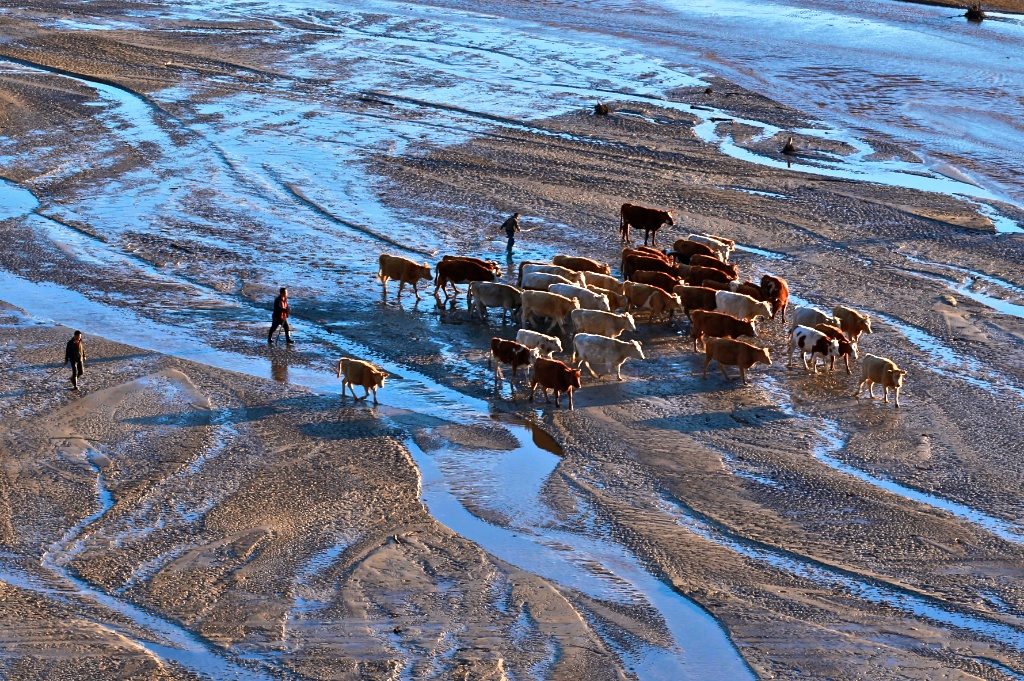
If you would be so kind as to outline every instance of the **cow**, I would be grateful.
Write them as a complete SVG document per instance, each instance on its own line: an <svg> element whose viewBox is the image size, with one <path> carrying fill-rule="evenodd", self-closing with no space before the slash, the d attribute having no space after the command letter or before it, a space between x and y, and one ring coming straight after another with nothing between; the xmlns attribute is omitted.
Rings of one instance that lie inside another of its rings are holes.
<svg viewBox="0 0 1024 681"><path fill-rule="evenodd" d="M428 264L419 264L405 257L383 254L379 255L379 269L377 275L383 286L385 299L387 294L387 283L391 278L400 282L397 298L401 296L405 284L411 284L416 298L420 299L417 288L418 280L430 280L434 277Z"/></svg>
<svg viewBox="0 0 1024 681"><path fill-rule="evenodd" d="M554 293L538 291L523 291L522 298L521 318L523 326L528 328L535 318L542 317L552 320L548 330L552 329L557 325L562 331L566 333L565 321L573 309L580 309L580 303L578 299L565 297Z"/></svg>
<svg viewBox="0 0 1024 681"><path fill-rule="evenodd" d="M573 339L573 347L572 360L581 369L585 364L593 377L597 378L604 375L596 373L593 368L595 364L602 368L614 369L618 380L622 382L621 367L627 359L633 358L643 360L645 357L640 342L636 340L628 341L623 341L600 335L584 333L577 333Z"/></svg>
<svg viewBox="0 0 1024 681"><path fill-rule="evenodd" d="M696 353L698 340L703 341L705 337L720 337L737 338L743 336L757 337L752 324L723 313L714 311L695 310L691 311L691 323L694 347Z"/></svg>
<svg viewBox="0 0 1024 681"><path fill-rule="evenodd" d="M545 402L549 402L547 391L552 389L555 394L555 404L558 408L560 395L564 392L568 394L569 408L574 410L573 397L573 389L581 387L581 371L570 367L561 361L550 359L538 358L534 361L530 381L530 401L533 401L536 388L540 384L545 398Z"/></svg>
<svg viewBox="0 0 1024 681"><path fill-rule="evenodd" d="M674 276L680 276L685 272L689 271L689 267L675 265L654 257L632 254L628 254L623 259L621 273L624 279L630 279L634 272L643 270L648 271L662 272Z"/></svg>
<svg viewBox="0 0 1024 681"><path fill-rule="evenodd" d="M818 371L816 355L822 355L823 365L827 364L829 359L838 356L839 352L838 342L830 338L825 334L810 327L798 325L790 333L790 348L787 367L792 367L793 352L799 351L801 359L806 369L817 375ZM807 358L808 353L813 366L808 365Z"/></svg>
<svg viewBox="0 0 1024 681"><path fill-rule="evenodd" d="M570 298L575 298L579 301L581 309L588 309L606 311L610 311L609 299L605 295L589 290L588 288L576 286L569 284L555 284L548 288L549 292Z"/></svg>
<svg viewBox="0 0 1024 681"><path fill-rule="evenodd" d="M512 286L496 282L480 282L474 281L469 284L469 295L473 299L478 316L485 321L487 317L487 307L499 307L503 309L502 323L506 322L508 313L512 311L513 317L522 305L522 296L520 290Z"/></svg>
<svg viewBox="0 0 1024 681"><path fill-rule="evenodd" d="M377 389L383 387L388 374L384 371L370 363L366 361L344 357L337 361L337 377L342 379L342 397L345 397L346 386L350 389L354 400L365 400L372 392L374 405L378 404L377 397ZM354 388L355 384L363 387L366 392L363 397L357 397Z"/></svg>
<svg viewBox="0 0 1024 681"><path fill-rule="evenodd" d="M602 274L610 275L611 269L607 264L586 258L563 255L557 255L552 258L553 264L579 272L594 272Z"/></svg>
<svg viewBox="0 0 1024 681"><path fill-rule="evenodd" d="M707 288L711 288L717 291L732 291L734 282L727 282L711 279L706 279L693 285L701 286Z"/></svg>
<svg viewBox="0 0 1024 681"><path fill-rule="evenodd" d="M684 276L685 280L688 285L701 285L704 281L709 280L718 281L727 283L735 279L727 273L715 268L711 268L698 266L690 266L688 271Z"/></svg>
<svg viewBox="0 0 1024 681"><path fill-rule="evenodd" d="M529 272L524 274L522 281L522 288L529 290L541 290L546 291L552 284L565 284L572 285L571 281L559 275L542 272Z"/></svg>
<svg viewBox="0 0 1024 681"><path fill-rule="evenodd" d="M674 260L663 253L655 249L649 249L650 248L625 248L621 251L620 264L620 271L624 270L627 257L632 256L637 256L647 258L652 258L660 260L669 265L675 265Z"/></svg>
<svg viewBox="0 0 1024 681"><path fill-rule="evenodd" d="M446 255L442 257L442 261L461 261L474 263L486 268L493 272L497 276L501 276L502 272L501 266L497 261L491 260L486 260L469 256L462 256Z"/></svg>
<svg viewBox="0 0 1024 681"><path fill-rule="evenodd" d="M492 337L491 344L491 353L488 359L488 368L494 360L494 378L497 382L502 375L501 364L507 364L511 366L513 379L519 366L529 366L534 356L530 348L515 341L506 340L498 337Z"/></svg>
<svg viewBox="0 0 1024 681"><path fill-rule="evenodd" d="M743 384L747 384L746 371L758 362L771 366L772 362L767 348L763 348L746 342L725 338L708 338L705 344L705 356L703 378L707 379L707 370L712 360L717 361L722 374L727 380L731 380L725 369L726 366L738 366Z"/></svg>
<svg viewBox="0 0 1024 681"><path fill-rule="evenodd" d="M628 301L624 294L619 291L610 290L595 286L587 286L588 290L598 294L603 295L607 298L611 311L624 311L628 305Z"/></svg>
<svg viewBox="0 0 1024 681"><path fill-rule="evenodd" d="M673 292L680 297L683 311L689 319L692 310L699 309L709 311L715 310L717 304L716 297L717 291L711 288L699 286L680 285L673 288Z"/></svg>
<svg viewBox="0 0 1024 681"><path fill-rule="evenodd" d="M623 282L610 275L605 275L593 272L583 272L585 283L588 287L601 287L599 288L615 291L621 294Z"/></svg>
<svg viewBox="0 0 1024 681"><path fill-rule="evenodd" d="M777 312L782 310L782 321L785 322L789 298L789 292L788 283L782 278L769 275L763 275L760 282L763 293L770 302L772 306L772 319L775 319Z"/></svg>
<svg viewBox="0 0 1024 681"><path fill-rule="evenodd" d="M646 246L639 246L626 250L633 250L640 254L648 254L654 257L658 257L671 263L673 261L670 255L664 251L655 247L644 245Z"/></svg>
<svg viewBox="0 0 1024 681"><path fill-rule="evenodd" d="M668 293L655 286L630 281L625 283L624 288L625 294L629 302L627 306L628 310L644 310L650 313L649 321L653 323L660 315L667 312L667 318L670 320L676 310L682 311L682 304L680 299L677 295Z"/></svg>
<svg viewBox="0 0 1024 681"><path fill-rule="evenodd" d="M681 283L681 279L662 272L655 272L644 270L639 270L631 274L630 280L635 282L642 283L658 287L667 293L671 293L675 287Z"/></svg>
<svg viewBox="0 0 1024 681"><path fill-rule="evenodd" d="M672 214L668 211L643 207L625 203L620 207L620 240L624 243L631 242L629 230L631 226L645 231L645 238L644 245L647 245L649 237L652 245L656 245L656 232L665 225L674 225Z"/></svg>
<svg viewBox="0 0 1024 681"><path fill-rule="evenodd" d="M694 234L690 234L686 239L706 246L716 253L723 262L728 262L730 256L735 246L734 242L727 242L708 235Z"/></svg>
<svg viewBox="0 0 1024 681"><path fill-rule="evenodd" d="M516 342L521 344L531 349L537 350L539 355L545 357L550 358L556 352L562 352L563 348L559 338L534 331L526 329L519 329L516 336Z"/></svg>
<svg viewBox="0 0 1024 681"><path fill-rule="evenodd" d="M496 276L492 269L478 263L463 259L453 259L437 262L436 271L434 296L438 297L438 290L444 289L446 301L448 297L447 285L451 284L455 290L455 296L459 293L456 284L478 281L493 282Z"/></svg>
<svg viewBox="0 0 1024 681"><path fill-rule="evenodd" d="M844 334L840 328L827 324L817 324L812 328L823 333L831 339L837 341L838 345L838 355L844 358L848 375L852 375L852 371L850 365L850 356L852 355L854 359L858 359L858 347L856 341L850 341ZM836 358L834 355L831 359L829 370L833 372Z"/></svg>
<svg viewBox="0 0 1024 681"><path fill-rule="evenodd" d="M728 275L730 280L738 279L739 273L738 267L734 264L726 263L714 256L694 255L690 260L690 265L693 266L707 267L720 270Z"/></svg>
<svg viewBox="0 0 1024 681"><path fill-rule="evenodd" d="M840 322L820 309L811 307L796 307L792 319L792 324L790 332L798 326L802 326L813 327L818 324L827 324L841 327Z"/></svg>
<svg viewBox="0 0 1024 681"><path fill-rule="evenodd" d="M853 341L857 341L862 333L872 334L872 330L870 317L851 308L844 306L837 306L832 309L833 314L840 322L839 326L848 337Z"/></svg>
<svg viewBox="0 0 1024 681"><path fill-rule="evenodd" d="M618 314L594 310L572 310L570 316L575 333L584 333L595 334L615 339L625 331L636 331L635 320L630 313Z"/></svg>
<svg viewBox="0 0 1024 681"><path fill-rule="evenodd" d="M890 388L894 388L895 398L895 407L899 408L899 393L907 372L899 369L895 363L888 359L870 354L865 354L862 360L861 369L861 381L854 395L858 399L867 385L870 398L874 400L873 387L876 382L883 387L884 402L888 404L888 393Z"/></svg>
<svg viewBox="0 0 1024 681"><path fill-rule="evenodd" d="M532 272L540 272L550 274L554 274L565 278L571 283L582 285L586 283L583 279L583 275L575 270L548 263L524 261L520 263L518 281L521 288L523 279L526 274Z"/></svg>
<svg viewBox="0 0 1024 681"><path fill-rule="evenodd" d="M765 301L759 301L749 296L728 291L717 291L716 296L716 310L723 313L728 314L745 321L752 321L759 317L769 318L771 313L771 305Z"/></svg>
<svg viewBox="0 0 1024 681"><path fill-rule="evenodd" d="M673 245L671 255L678 263L689 264L693 256L698 254L712 256L718 251L705 244L685 239L678 239Z"/></svg>
<svg viewBox="0 0 1024 681"><path fill-rule="evenodd" d="M768 301L760 285L753 282L747 281L742 282L738 281L730 281L728 289L721 289L731 291L735 293L746 295L758 301Z"/></svg>

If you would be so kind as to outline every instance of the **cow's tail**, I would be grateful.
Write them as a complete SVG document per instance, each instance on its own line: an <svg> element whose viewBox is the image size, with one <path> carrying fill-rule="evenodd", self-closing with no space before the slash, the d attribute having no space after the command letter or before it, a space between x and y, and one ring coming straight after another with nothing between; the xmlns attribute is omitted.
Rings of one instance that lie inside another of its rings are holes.
<svg viewBox="0 0 1024 681"><path fill-rule="evenodd" d="M341 378L343 373L343 364L347 358L342 358L338 360L336 368L336 373L338 378Z"/></svg>

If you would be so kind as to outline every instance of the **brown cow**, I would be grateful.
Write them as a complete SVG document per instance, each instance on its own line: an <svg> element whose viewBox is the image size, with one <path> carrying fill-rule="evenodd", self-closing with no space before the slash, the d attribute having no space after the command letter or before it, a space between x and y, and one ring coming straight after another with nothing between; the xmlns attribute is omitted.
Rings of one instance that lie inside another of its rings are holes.
<svg viewBox="0 0 1024 681"><path fill-rule="evenodd" d="M690 318L691 311L697 309L709 311L715 310L716 306L716 298L717 290L708 287L679 285L673 288L673 292L680 297L684 313Z"/></svg>
<svg viewBox="0 0 1024 681"><path fill-rule="evenodd" d="M382 282L385 299L387 294L387 284L390 278L401 282L396 297L400 298L405 284L411 284L416 298L420 299L417 288L418 280L432 280L431 268L425 263L421 265L405 257L382 254L379 257L379 269L376 277Z"/></svg>
<svg viewBox="0 0 1024 681"><path fill-rule="evenodd" d="M625 243L630 241L630 226L644 230L645 234L644 246L651 239L652 245L656 245L656 231L666 224L675 225L670 211L648 208L625 203L620 207L620 240Z"/></svg>
<svg viewBox="0 0 1024 681"><path fill-rule="evenodd" d="M507 340L494 336L491 341L491 353L488 359L488 368L494 359L494 377L496 382L502 374L500 364L507 364L511 366L513 379L515 377L518 367L529 365L533 355L530 348L515 341Z"/></svg>
<svg viewBox="0 0 1024 681"><path fill-rule="evenodd" d="M731 380L725 369L726 366L738 366L743 384L747 384L746 371L756 363L762 363L770 366L772 362L767 348L763 348L741 341L724 338L709 338L705 344L705 357L703 378L707 379L707 370L712 360L718 361L721 372L727 380Z"/></svg>
<svg viewBox="0 0 1024 681"><path fill-rule="evenodd" d="M766 297L765 299L771 303L773 312L772 319L774 319L778 311L782 310L782 319L784 323L786 319L786 311L788 306L789 294L788 284L785 279L769 275L764 275L761 279L761 287Z"/></svg>
<svg viewBox="0 0 1024 681"><path fill-rule="evenodd" d="M697 349L698 340L703 341L705 336L714 337L723 337L736 338L740 336L756 337L753 325L749 322L742 321L732 316L713 311L693 310L691 314L691 324L695 353Z"/></svg>
<svg viewBox="0 0 1024 681"><path fill-rule="evenodd" d="M556 360L541 358L537 358L533 365L533 370L530 380L530 401L533 401L536 387L540 385L544 394L545 402L549 402L547 392L550 388L555 394L555 404L558 408L560 395L564 392L568 392L569 408L574 410L573 395L573 389L581 387L581 371L570 367L563 362Z"/></svg>
<svg viewBox="0 0 1024 681"><path fill-rule="evenodd" d="M459 292L455 284L479 281L493 282L497 276L491 268L469 260L457 258L443 259L436 265L435 285L434 295L438 297L438 290L443 288L446 300L448 296L447 285L451 284L457 296Z"/></svg>
<svg viewBox="0 0 1024 681"><path fill-rule="evenodd" d="M717 280L707 279L694 285L715 289L716 291L720 290L725 291L732 291L732 282L725 282Z"/></svg>
<svg viewBox="0 0 1024 681"><path fill-rule="evenodd" d="M696 242L686 239L679 239L673 245L673 249L671 254L678 263L689 264L692 257L699 254L701 255L714 256L716 252L708 245Z"/></svg>
<svg viewBox="0 0 1024 681"><path fill-rule="evenodd" d="M728 282L736 279L728 274L718 269L698 266L690 266L689 272L685 274L686 283L689 285L698 285L706 280L710 280Z"/></svg>
<svg viewBox="0 0 1024 681"><path fill-rule="evenodd" d="M857 340L862 333L872 334L872 330L870 317L851 308L844 306L837 306L833 308L833 314L840 322L842 330L853 340Z"/></svg>
<svg viewBox="0 0 1024 681"><path fill-rule="evenodd" d="M852 371L850 365L850 356L852 355L854 359L858 359L858 349L856 341L851 342L839 327L827 324L821 323L813 326L812 328L824 334L829 338L838 342L838 355L845 358L847 374L852 375ZM834 371L836 355L832 355L829 370Z"/></svg>
<svg viewBox="0 0 1024 681"><path fill-rule="evenodd" d="M631 274L630 280L636 282L655 286L663 290L667 293L672 293L673 289L682 282L679 278L662 272L655 272L644 270L639 270Z"/></svg>
<svg viewBox="0 0 1024 681"><path fill-rule="evenodd" d="M480 265L489 269L497 276L502 276L502 269L499 262L492 260L486 260L469 256L462 256L446 255L442 257L442 261L449 261L453 260L471 262Z"/></svg>
<svg viewBox="0 0 1024 681"><path fill-rule="evenodd" d="M620 270L624 268L624 264L627 256L638 256L659 259L670 265L675 264L672 258L661 252L656 249L646 247L632 248L628 247L622 249L620 261Z"/></svg>
<svg viewBox="0 0 1024 681"><path fill-rule="evenodd" d="M382 387L388 374L371 363L361 360L349 358L341 358L337 364L337 377L342 379L342 397L344 397L346 386L350 389L354 400L365 400L372 391L374 404L378 404L376 396L377 389ZM367 392L361 397L357 397L354 390L354 385L360 385Z"/></svg>
<svg viewBox="0 0 1024 681"><path fill-rule="evenodd" d="M738 279L738 267L734 264L722 262L718 257L699 255L693 256L690 260L690 265L695 266L708 267L720 270L729 275L731 280Z"/></svg>
<svg viewBox="0 0 1024 681"><path fill-rule="evenodd" d="M891 360L870 354L866 354L863 359L861 381L854 396L859 398L865 386L869 387L869 396L874 400L873 387L876 382L883 387L884 402L888 403L889 388L893 388L895 393L895 406L899 408L899 393L907 372L898 368Z"/></svg>
<svg viewBox="0 0 1024 681"><path fill-rule="evenodd" d="M688 268L684 265L682 266L675 265L658 258L640 255L627 255L623 258L622 269L621 273L624 279L629 279L634 271L645 270L659 272L663 272L672 276L682 276Z"/></svg>
<svg viewBox="0 0 1024 681"><path fill-rule="evenodd" d="M610 275L611 269L607 264L586 258L563 255L557 255L552 258L552 264L567 268L579 272L595 272L601 274Z"/></svg>

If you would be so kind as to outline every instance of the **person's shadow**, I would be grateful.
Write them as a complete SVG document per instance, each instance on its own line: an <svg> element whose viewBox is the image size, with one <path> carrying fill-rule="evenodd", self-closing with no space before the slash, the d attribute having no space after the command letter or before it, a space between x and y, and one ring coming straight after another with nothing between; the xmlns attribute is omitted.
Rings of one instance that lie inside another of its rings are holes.
<svg viewBox="0 0 1024 681"><path fill-rule="evenodd" d="M283 349L272 349L270 354L271 368L271 376L274 381L285 383L289 382L288 370L289 372L290 348L287 347Z"/></svg>

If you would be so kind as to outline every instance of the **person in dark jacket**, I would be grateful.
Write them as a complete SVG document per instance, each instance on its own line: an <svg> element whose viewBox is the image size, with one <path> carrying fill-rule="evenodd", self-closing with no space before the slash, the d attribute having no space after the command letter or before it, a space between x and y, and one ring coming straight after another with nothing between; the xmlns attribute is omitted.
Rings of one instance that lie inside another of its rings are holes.
<svg viewBox="0 0 1024 681"><path fill-rule="evenodd" d="M74 390L79 390L79 386L78 379L84 375L84 362L86 358L82 334L80 330L75 330L72 338L66 345L65 359L64 364L71 364L72 371L70 379Z"/></svg>
<svg viewBox="0 0 1024 681"><path fill-rule="evenodd" d="M281 287L278 295L274 301L272 323L268 336L268 344L272 344L274 334L279 326L283 328L285 335L287 344L293 344L290 334L290 327L288 322L289 312L288 295L286 287Z"/></svg>
<svg viewBox="0 0 1024 681"><path fill-rule="evenodd" d="M507 251L511 252L513 248L515 240L515 233L521 231L519 223L520 213L516 212L505 221L500 227L505 230L508 240L507 247Z"/></svg>

